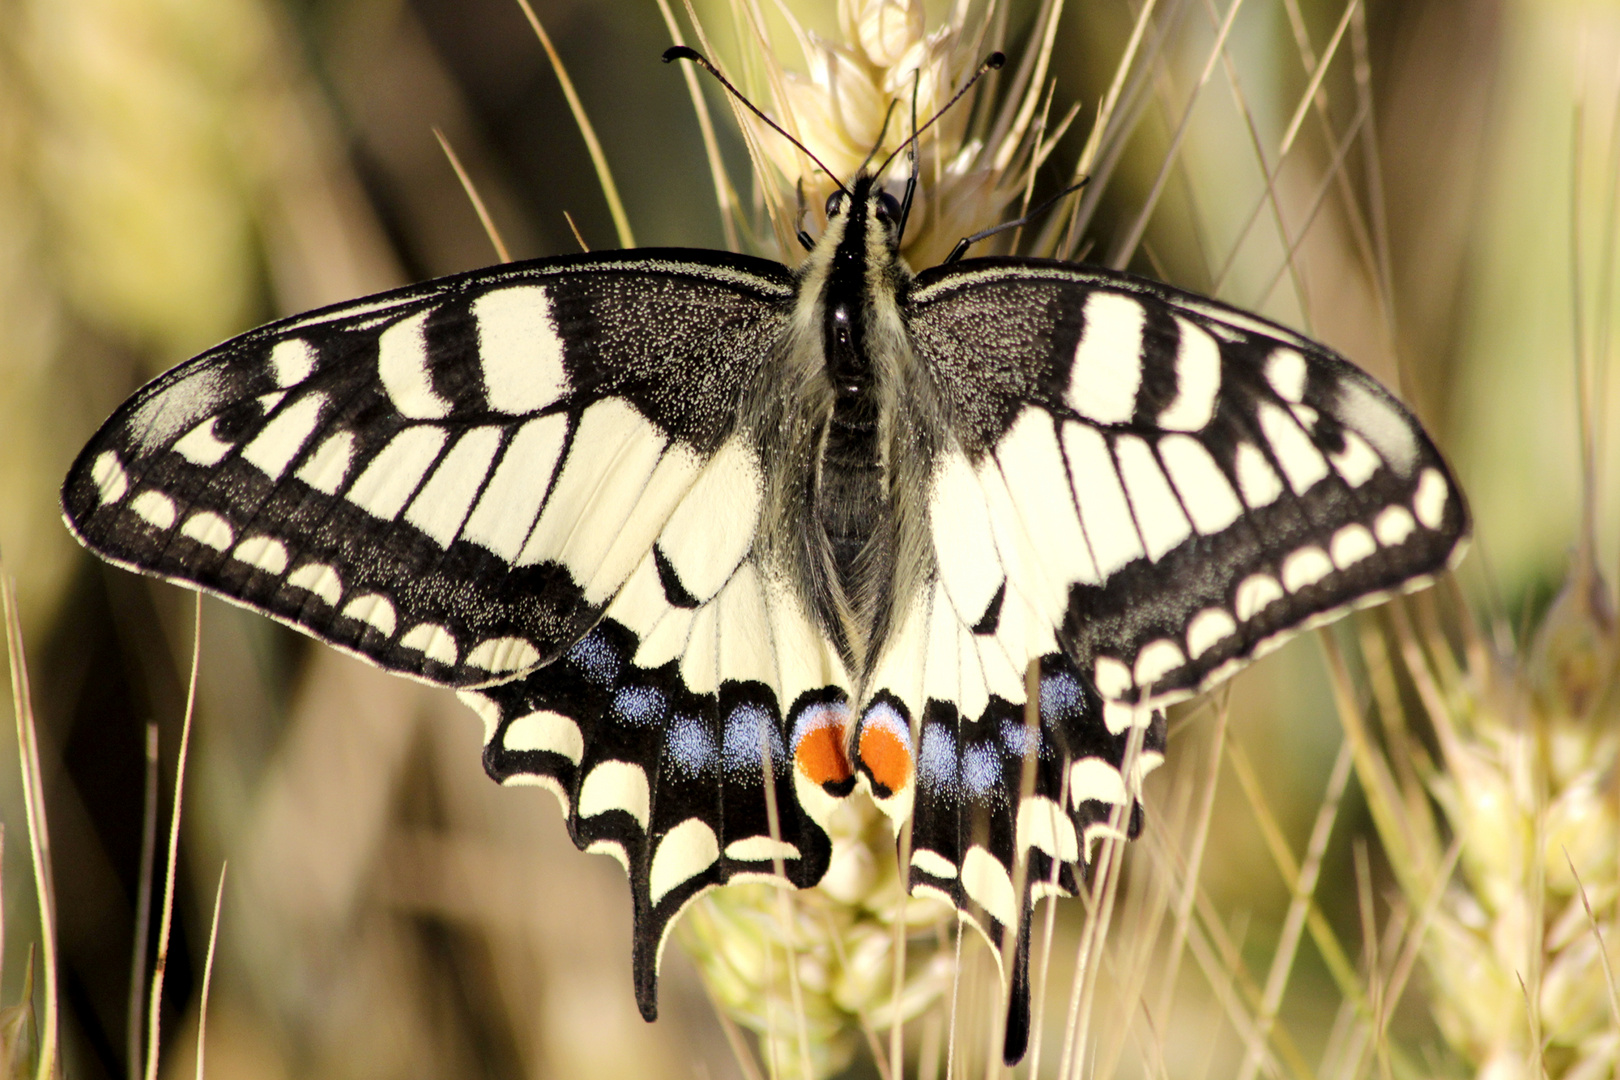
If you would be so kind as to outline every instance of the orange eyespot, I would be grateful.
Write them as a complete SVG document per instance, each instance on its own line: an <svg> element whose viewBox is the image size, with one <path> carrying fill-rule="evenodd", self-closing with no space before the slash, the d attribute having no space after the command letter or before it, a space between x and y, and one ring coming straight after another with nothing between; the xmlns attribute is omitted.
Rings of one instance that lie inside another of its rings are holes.
<svg viewBox="0 0 1620 1080"><path fill-rule="evenodd" d="M796 726L797 732L794 749L795 760L799 769L808 780L820 786L835 788L847 786L853 778L853 770L844 752L843 741L844 725L841 720L847 714L843 708L827 707L803 718Z"/></svg>
<svg viewBox="0 0 1620 1080"><path fill-rule="evenodd" d="M912 759L909 740L904 739L887 723L873 723L870 713L860 735L858 751L860 760L872 780L880 798L886 798L903 789L909 782L912 770Z"/></svg>

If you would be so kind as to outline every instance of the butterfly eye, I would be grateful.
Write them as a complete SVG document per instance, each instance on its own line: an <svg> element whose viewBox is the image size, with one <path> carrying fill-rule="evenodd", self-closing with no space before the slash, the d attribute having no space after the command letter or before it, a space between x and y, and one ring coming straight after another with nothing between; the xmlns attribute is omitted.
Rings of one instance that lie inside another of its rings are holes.
<svg viewBox="0 0 1620 1080"><path fill-rule="evenodd" d="M901 208L897 198L885 191L878 194L878 218L885 220L898 220L901 213Z"/></svg>
<svg viewBox="0 0 1620 1080"><path fill-rule="evenodd" d="M844 205L845 194L841 189L829 195L825 207L826 216L830 219L841 213Z"/></svg>

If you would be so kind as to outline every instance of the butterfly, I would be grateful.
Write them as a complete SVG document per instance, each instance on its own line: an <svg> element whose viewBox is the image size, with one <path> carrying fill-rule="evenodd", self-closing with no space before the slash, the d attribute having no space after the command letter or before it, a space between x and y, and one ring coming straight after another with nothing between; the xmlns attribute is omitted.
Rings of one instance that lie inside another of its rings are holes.
<svg viewBox="0 0 1620 1080"><path fill-rule="evenodd" d="M1021 1057L1029 1028L1028 911L1042 896L1075 894L1101 839L1141 828L1140 780L1164 758L1164 707L1201 692L1298 631L1430 581L1459 555L1470 524L1462 492L1419 422L1373 379L1324 347L1257 316L1139 277L1061 261L1010 257L966 258L913 274L898 255L906 208L877 178L861 174L828 199L826 228L799 268L723 251L642 249L539 259L465 273L271 322L163 374L118 409L77 457L61 492L68 528L99 557L243 604L391 671L457 690L485 724L484 766L495 780L553 790L578 848L613 855L627 871L634 902L633 975L642 1015L655 1018L658 962L675 916L709 887L756 877L812 887L829 866L828 816L859 787L894 821L908 890L941 898L1014 950L1005 1055Z"/></svg>

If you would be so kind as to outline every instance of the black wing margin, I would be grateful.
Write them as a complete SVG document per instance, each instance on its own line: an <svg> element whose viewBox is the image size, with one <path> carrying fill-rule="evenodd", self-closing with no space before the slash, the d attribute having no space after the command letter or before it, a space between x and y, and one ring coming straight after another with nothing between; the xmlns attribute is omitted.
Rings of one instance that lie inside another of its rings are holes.
<svg viewBox="0 0 1620 1080"><path fill-rule="evenodd" d="M167 372L134 395L92 439L69 473L62 492L65 520L82 543L116 564L198 587L253 608L391 670L445 685L474 686L506 679L550 660L588 631L731 428L738 405L780 333L793 288L787 269L764 260L696 251L638 251L541 260L463 274L298 316L249 332Z"/></svg>

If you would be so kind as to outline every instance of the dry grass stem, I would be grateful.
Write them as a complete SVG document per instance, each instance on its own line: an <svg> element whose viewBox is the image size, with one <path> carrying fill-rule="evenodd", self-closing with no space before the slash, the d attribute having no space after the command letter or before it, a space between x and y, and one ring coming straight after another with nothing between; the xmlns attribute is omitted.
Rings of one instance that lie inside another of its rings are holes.
<svg viewBox="0 0 1620 1080"><path fill-rule="evenodd" d="M201 654L202 598L200 592L193 599L194 610L190 672L179 748L177 756L165 868L163 897L159 917L157 950L153 965L149 998L145 1066L145 1080L156 1080L159 1062L161 1005L171 936L185 776L192 722L194 717Z"/></svg>
<svg viewBox="0 0 1620 1080"><path fill-rule="evenodd" d="M697 73L690 64L681 64L680 69L698 122L713 186L725 243L728 250L737 251L739 246L736 217L740 213L736 192L725 169L711 114L700 87ZM657 0L657 6L673 45L685 45L684 36L667 0Z"/></svg>
<svg viewBox="0 0 1620 1080"><path fill-rule="evenodd" d="M1193 115L1202 93L1224 52L1227 40L1245 0L1233 0L1218 30L1207 60L1190 93L1153 182L1136 217L1107 260L1108 266L1120 270L1130 262L1164 191L1172 170L1178 166L1181 148L1190 130Z"/></svg>
<svg viewBox="0 0 1620 1080"><path fill-rule="evenodd" d="M57 1075L58 1025L56 910L50 843L46 820L38 741L14 582L0 561L0 605L3 609L12 702L17 731L25 812L41 930L44 971L44 1016L36 1074L38 1080L50 1080ZM30 986L31 990L32 954L30 950Z"/></svg>
<svg viewBox="0 0 1620 1080"><path fill-rule="evenodd" d="M550 38L528 0L516 0L547 56L585 143L616 230L620 248L632 248L636 246L632 229L595 130L585 111L572 81Z"/></svg>
<svg viewBox="0 0 1620 1080"><path fill-rule="evenodd" d="M196 1080L204 1080L205 1068L206 1030L209 1000L228 864L222 864L214 900L207 950L204 963L202 982L198 1000L198 1025L196 1047Z"/></svg>
<svg viewBox="0 0 1620 1080"><path fill-rule="evenodd" d="M150 938L152 891L155 870L159 788L160 784L159 729L157 724L148 722L145 729L145 763L140 860L136 880L136 904L126 1024L126 1059L132 1074L142 1060L141 1048L144 1013L145 967Z"/></svg>
<svg viewBox="0 0 1620 1080"><path fill-rule="evenodd" d="M582 253L589 253L590 249L573 218L567 211L563 211L564 218L575 241L578 245Z"/></svg>
<svg viewBox="0 0 1620 1080"><path fill-rule="evenodd" d="M512 257L493 220L484 201L479 194L471 178L442 130L436 126L431 130L453 169L486 234L489 238L500 262L505 263L512 261Z"/></svg>

